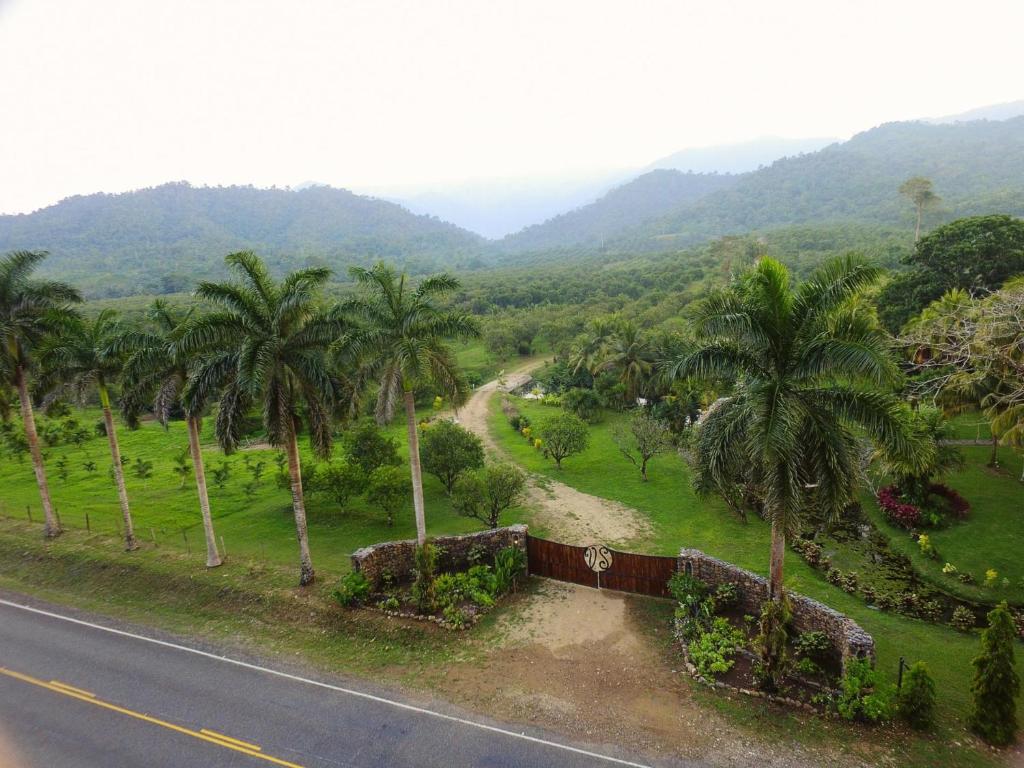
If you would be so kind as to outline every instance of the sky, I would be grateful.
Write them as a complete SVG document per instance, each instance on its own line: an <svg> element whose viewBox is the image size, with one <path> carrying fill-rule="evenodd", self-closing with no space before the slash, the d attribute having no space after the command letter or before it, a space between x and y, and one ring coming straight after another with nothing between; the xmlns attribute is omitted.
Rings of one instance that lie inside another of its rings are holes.
<svg viewBox="0 0 1024 768"><path fill-rule="evenodd" d="M1024 1L976 0L971 3L900 0L714 1L660 0L289 0L0 0L0 213L31 211L73 194L117 192L181 179L197 184L296 185L308 179L359 190L452 184L474 178L552 178L636 167L686 147L729 143L763 135L845 137L883 122L952 113L1024 97L1020 51Z"/></svg>

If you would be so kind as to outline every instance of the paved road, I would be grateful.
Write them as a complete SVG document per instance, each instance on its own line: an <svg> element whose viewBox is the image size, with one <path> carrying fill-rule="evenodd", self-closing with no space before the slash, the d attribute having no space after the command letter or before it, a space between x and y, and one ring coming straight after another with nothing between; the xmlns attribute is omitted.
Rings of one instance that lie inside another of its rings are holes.
<svg viewBox="0 0 1024 768"><path fill-rule="evenodd" d="M646 760L607 756L607 750L558 743L555 738L470 718L453 710L433 711L362 690L299 677L124 630L92 623L89 617L65 616L47 605L28 610L0 598L0 765L4 768L178 768L220 766L283 766L287 768L476 766L489 767L566 766L596 768L647 764Z"/></svg>

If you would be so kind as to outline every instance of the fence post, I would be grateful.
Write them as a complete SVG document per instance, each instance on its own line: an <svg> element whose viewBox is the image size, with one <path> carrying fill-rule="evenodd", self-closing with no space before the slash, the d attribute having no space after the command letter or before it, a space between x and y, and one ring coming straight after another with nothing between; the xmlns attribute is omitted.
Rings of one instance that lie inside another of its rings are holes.
<svg viewBox="0 0 1024 768"><path fill-rule="evenodd" d="M30 505L26 505L27 514L29 522L31 523L33 522L32 517L31 511L31 507Z"/></svg>
<svg viewBox="0 0 1024 768"><path fill-rule="evenodd" d="M88 510L86 510L85 513L85 520L87 531L87 532L91 532L91 529L90 518Z"/></svg>
<svg viewBox="0 0 1024 768"><path fill-rule="evenodd" d="M182 534L186 548L187 555L190 556L191 554L191 550L189 541L187 537L187 533L183 528Z"/></svg>
<svg viewBox="0 0 1024 768"><path fill-rule="evenodd" d="M905 659L902 655L899 659L897 690L898 694L901 691L903 679L904 669L906 665Z"/></svg>

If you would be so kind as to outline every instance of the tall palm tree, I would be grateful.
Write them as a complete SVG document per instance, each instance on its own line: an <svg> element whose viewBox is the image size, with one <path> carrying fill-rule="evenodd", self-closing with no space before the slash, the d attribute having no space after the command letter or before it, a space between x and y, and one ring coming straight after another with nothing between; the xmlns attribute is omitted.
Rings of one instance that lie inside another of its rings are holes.
<svg viewBox="0 0 1024 768"><path fill-rule="evenodd" d="M340 382L331 374L326 358L327 348L344 333L344 324L337 310L325 311L317 305L318 293L332 272L325 267L295 271L279 282L273 281L261 260L250 251L226 256L226 263L240 276L240 282L201 283L195 294L222 309L190 321L177 344L177 354L200 357L184 388L181 400L194 410L220 390L215 430L219 444L228 454L238 446L245 415L258 403L270 445L286 450L293 507L300 553L300 587L313 583L315 576L309 546L298 442L304 412L314 453L327 458L332 448L331 412L339 398Z"/></svg>
<svg viewBox="0 0 1024 768"><path fill-rule="evenodd" d="M61 532L52 504L38 437L28 385L38 347L50 336L61 331L75 316L71 305L82 300L75 289L61 282L34 280L31 274L48 253L41 251L14 251L0 259L0 379L3 383L0 390L15 389L18 394L22 418L44 513L44 535L55 538Z"/></svg>
<svg viewBox="0 0 1024 768"><path fill-rule="evenodd" d="M383 423L391 420L399 399L403 400L406 417L418 542L426 541L426 529L414 394L417 387L429 386L458 405L467 390L453 353L446 342L479 338L480 330L474 318L459 312L442 310L437 303L438 298L458 288L459 282L447 273L427 278L412 288L404 273L400 275L381 262L370 269L355 267L349 271L363 290L359 296L344 303L342 309L359 323L348 335L344 346L364 362L368 376L379 383L376 411L377 420Z"/></svg>
<svg viewBox="0 0 1024 768"><path fill-rule="evenodd" d="M117 340L122 331L112 310L104 310L91 322L80 320L69 325L62 334L52 339L44 348L41 356L46 375L60 387L75 390L81 398L94 387L99 397L113 465L113 470L125 529L124 533L126 549L130 551L138 547L134 532L116 429L112 413L110 388L121 376L125 357L117 350Z"/></svg>
<svg viewBox="0 0 1024 768"><path fill-rule="evenodd" d="M149 331L128 331L118 339L117 344L127 356L124 368L123 381L127 383L120 402L127 418L134 418L145 402L151 402L157 418L166 429L172 407L179 403L183 408L189 436L189 446L194 472L207 550L206 566L210 568L219 566L222 562L217 546L212 520L200 440L201 416L206 403L182 400L182 392L190 377L190 359L182 350L178 343L192 318L193 310L177 313L164 300L156 300L148 312L152 327Z"/></svg>
<svg viewBox="0 0 1024 768"><path fill-rule="evenodd" d="M862 304L851 300L878 278L877 269L851 258L832 261L822 266L810 279L793 289L786 268L774 259L763 258L734 286L708 297L699 310L696 323L698 349L665 364L669 377L692 376L706 380L724 379L734 381L731 393L717 402L706 415L697 438L697 478L702 488L733 496L737 480L745 480L756 495L771 526L770 597L781 600L786 536L795 533L805 512L812 508L834 518L853 500L857 483L862 476L857 431L861 431L890 454L910 460L928 450L910 426L909 409L892 393L901 378L886 336Z"/></svg>

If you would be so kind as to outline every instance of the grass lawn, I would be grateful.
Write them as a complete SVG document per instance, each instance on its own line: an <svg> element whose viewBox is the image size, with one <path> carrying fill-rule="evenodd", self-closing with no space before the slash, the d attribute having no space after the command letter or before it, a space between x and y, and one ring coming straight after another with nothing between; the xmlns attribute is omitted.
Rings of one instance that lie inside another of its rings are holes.
<svg viewBox="0 0 1024 768"><path fill-rule="evenodd" d="M202 437L215 533L223 538L228 556L263 559L272 565L299 566L290 492L276 484L275 450L244 450L227 457L214 445L212 418L204 420ZM183 422L171 422L166 432L157 422L147 421L136 431L120 428L118 433L126 468L126 482L137 536L144 541L181 552L186 550L185 534L196 562L204 562L205 550L194 481L190 474L183 484L174 472L175 456L187 448L187 433ZM116 534L120 519L116 490L109 473L111 462L106 437L95 436L79 447L67 444L45 449L52 498L65 527L85 529L87 513L92 532ZM310 543L314 565L324 575L336 576L349 570L349 555L360 547L384 540L416 537L411 501L396 516L395 526L388 528L383 514L360 498L352 498L343 508L324 494L306 495ZM41 510L31 463L27 455L20 461L6 457L0 466L0 513L26 521L28 505L36 522L41 521ZM437 535L479 530L479 523L454 513L438 479L424 473L424 489L429 533ZM404 459L407 455L404 421L397 421L385 429L395 440ZM263 478L250 495L244 487L253 481L246 459L252 464L264 462ZM74 411L79 423L91 427L100 419L98 410ZM132 468L137 459L152 462L152 477L141 479ZM226 463L230 468L230 478L219 488L214 481L214 470ZM303 463L308 471L313 459L303 440ZM67 479L62 479L57 463L66 460ZM89 473L83 465L94 461L97 470Z"/></svg>
<svg viewBox="0 0 1024 768"><path fill-rule="evenodd" d="M638 472L619 452L612 439L615 428L624 424L626 416L611 413L591 428L590 448L582 454L565 459L561 471L512 430L501 411L499 396L491 402L491 431L512 457L534 472L550 476L588 493L623 502L648 515L655 529L650 540L630 542L632 550L671 555L683 547L694 547L764 575L768 572L769 526L755 516L742 523L718 498L699 499L691 488L689 470L681 458L674 454L656 457L649 467L650 482L642 482ZM971 661L979 649L978 634L966 635L945 627L869 608L865 603L833 586L792 552L786 559L786 587L815 598L853 617L875 637L879 669L895 682L900 657L927 662L939 692L940 731L938 739L908 738L908 764L972 765L984 763L984 758L972 747L951 747L952 741L971 742L965 731L965 716L970 706ZM978 513L978 519L1022 514L1008 491L1018 488L992 482L985 501L966 486L960 488L978 507L999 504L988 513ZM516 406L537 427L556 410L551 407L516 399ZM997 550L1007 551L1022 538L1006 537ZM1018 654L1018 667L1024 676L1024 647ZM1024 699L1019 704L1020 717L1024 720Z"/></svg>

